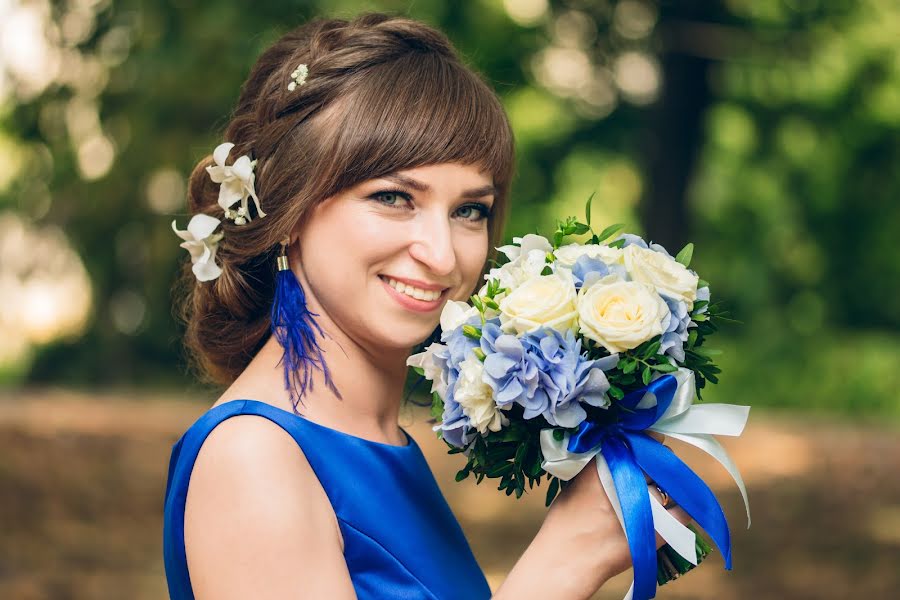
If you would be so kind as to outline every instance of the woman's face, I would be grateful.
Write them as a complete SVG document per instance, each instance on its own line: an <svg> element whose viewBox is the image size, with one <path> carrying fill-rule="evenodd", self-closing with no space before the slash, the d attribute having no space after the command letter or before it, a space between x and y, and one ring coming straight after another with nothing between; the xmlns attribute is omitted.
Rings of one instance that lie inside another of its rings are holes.
<svg viewBox="0 0 900 600"><path fill-rule="evenodd" d="M330 198L316 206L298 234L300 261L299 269L315 302L334 325L360 344L373 348L409 349L427 338L438 324L441 310L447 300L466 300L478 285L488 250L488 220L495 198L490 176L471 165L444 163L395 172L382 178L365 181Z"/></svg>

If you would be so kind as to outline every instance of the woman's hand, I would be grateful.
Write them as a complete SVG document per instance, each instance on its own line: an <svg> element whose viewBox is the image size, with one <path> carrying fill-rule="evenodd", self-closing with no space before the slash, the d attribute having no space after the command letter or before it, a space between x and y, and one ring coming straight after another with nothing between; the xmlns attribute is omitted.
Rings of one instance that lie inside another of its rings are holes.
<svg viewBox="0 0 900 600"><path fill-rule="evenodd" d="M571 599L588 598L610 578L628 569L632 563L627 539L613 507L600 482L596 468L596 459L592 459L553 502L537 535L499 590L494 598L513 598L514 592L523 597L545 597L535 593L537 586L548 591L548 596L567 600ZM671 507L668 511L684 525L692 520L680 507ZM649 491L661 502L661 496L648 478ZM662 443L666 438L660 434L647 432ZM657 549L666 543L657 533Z"/></svg>

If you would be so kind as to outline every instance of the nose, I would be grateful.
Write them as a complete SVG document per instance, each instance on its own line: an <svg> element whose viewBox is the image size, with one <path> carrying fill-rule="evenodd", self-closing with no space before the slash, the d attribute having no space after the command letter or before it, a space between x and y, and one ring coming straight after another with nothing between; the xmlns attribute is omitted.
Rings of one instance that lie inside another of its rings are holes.
<svg viewBox="0 0 900 600"><path fill-rule="evenodd" d="M415 240L409 247L410 256L422 263L433 273L438 276L446 276L453 272L456 266L456 257L450 225L445 216L434 216L421 226Z"/></svg>

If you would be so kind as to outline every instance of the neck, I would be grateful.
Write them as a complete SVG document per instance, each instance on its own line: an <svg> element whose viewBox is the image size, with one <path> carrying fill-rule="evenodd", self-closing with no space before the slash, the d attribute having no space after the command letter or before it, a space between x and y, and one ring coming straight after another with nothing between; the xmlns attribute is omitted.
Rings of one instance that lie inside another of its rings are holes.
<svg viewBox="0 0 900 600"><path fill-rule="evenodd" d="M343 399L336 397L326 383L324 375L319 369L311 369L311 384L297 406L297 412L322 425L371 440L400 445L406 444L406 438L397 426L407 367L405 362L410 351L385 352L383 348L376 352L370 351L356 343L331 323L317 319L328 335L317 338L332 379ZM263 386L268 397L282 409L293 411L288 390L284 389L284 369L279 363L284 350L272 335L247 369L259 374L256 385L257 389Z"/></svg>

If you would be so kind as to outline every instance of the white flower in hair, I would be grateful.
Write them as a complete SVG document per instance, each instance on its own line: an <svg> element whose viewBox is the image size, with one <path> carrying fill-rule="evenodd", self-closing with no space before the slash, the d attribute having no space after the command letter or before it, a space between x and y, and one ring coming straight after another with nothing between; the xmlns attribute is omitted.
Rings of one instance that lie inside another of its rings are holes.
<svg viewBox="0 0 900 600"><path fill-rule="evenodd" d="M298 85L302 85L305 83L308 73L308 68L305 63L299 65L291 74L290 76L292 80L287 86L289 91L294 91Z"/></svg>
<svg viewBox="0 0 900 600"><path fill-rule="evenodd" d="M219 242L224 234L220 232L214 235L213 232L221 221L211 216L204 214L197 214L191 218L186 230L177 230L176 221L172 221L172 229L181 239L186 240L179 246L188 250L193 264L192 270L198 281L207 281L215 279L222 273L222 269L214 262Z"/></svg>
<svg viewBox="0 0 900 600"><path fill-rule="evenodd" d="M254 168L257 160L252 160L246 155L242 155L231 165L226 165L225 161L234 143L224 142L215 148L213 155L215 166L205 167L213 182L221 184L218 203L225 211L227 218L234 219L235 225L243 225L250 219L247 205L248 196L253 198L259 217L265 217L266 213L262 211L254 186L255 179ZM231 209L232 204L240 200L242 205L235 211Z"/></svg>

